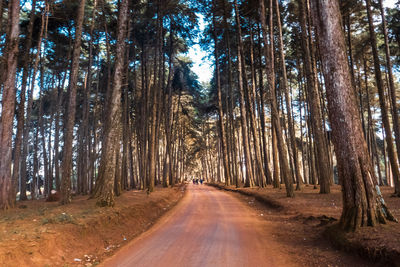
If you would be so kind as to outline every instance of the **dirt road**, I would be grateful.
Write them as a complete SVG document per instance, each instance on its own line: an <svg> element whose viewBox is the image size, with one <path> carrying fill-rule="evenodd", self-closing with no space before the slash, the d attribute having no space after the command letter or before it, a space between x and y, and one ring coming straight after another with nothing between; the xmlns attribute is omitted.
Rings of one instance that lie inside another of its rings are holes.
<svg viewBox="0 0 400 267"><path fill-rule="evenodd" d="M190 184L185 198L150 230L124 247L112 257L104 262L101 266L153 266L160 266L164 267L171 266L275 266L295 266L286 255L279 251L279 246L271 240L272 234L260 214L248 207L241 201L227 193L204 185L194 185Z"/></svg>

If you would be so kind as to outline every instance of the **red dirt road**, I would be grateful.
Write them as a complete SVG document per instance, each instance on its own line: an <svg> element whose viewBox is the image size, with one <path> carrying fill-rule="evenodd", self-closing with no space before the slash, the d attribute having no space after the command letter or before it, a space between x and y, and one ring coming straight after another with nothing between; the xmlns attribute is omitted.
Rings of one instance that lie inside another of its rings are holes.
<svg viewBox="0 0 400 267"><path fill-rule="evenodd" d="M157 223L153 228L125 246L112 257L103 262L101 266L142 266L151 267L160 266L164 267L173 266L227 266L231 267L238 266L296 266L287 255L282 254L278 245L272 239L273 234L268 228L267 221L262 219L261 215L236 198L225 192L203 185L194 185L190 184L187 188L188 192L181 202Z"/></svg>

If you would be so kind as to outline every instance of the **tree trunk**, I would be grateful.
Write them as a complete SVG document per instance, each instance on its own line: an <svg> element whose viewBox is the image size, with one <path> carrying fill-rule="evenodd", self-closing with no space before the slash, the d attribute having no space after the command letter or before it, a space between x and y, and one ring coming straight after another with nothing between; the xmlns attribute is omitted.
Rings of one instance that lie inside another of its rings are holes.
<svg viewBox="0 0 400 267"><path fill-rule="evenodd" d="M396 92L396 86L395 88L392 66L389 44L386 20L383 5L382 0L379 0L380 9L382 22L382 29L384 36L385 50L386 62L386 66L388 74L389 83L388 84L392 109L391 107L392 115L393 127L395 135L395 139L397 151L397 158L400 159L400 130L398 108ZM398 197L400 197L400 183L398 179L397 183L397 187L395 191Z"/></svg>
<svg viewBox="0 0 400 267"><path fill-rule="evenodd" d="M2 105L2 112L0 120L0 201L0 209L5 210L14 206L15 195L12 186L12 175L11 171L12 157L12 142L13 122L15 106L15 98L16 94L15 81L17 62L18 49L19 31L19 14L20 4L19 0L10 0L8 8L8 27L6 37L5 58L5 62L4 66L5 70L5 74L3 86Z"/></svg>
<svg viewBox="0 0 400 267"><path fill-rule="evenodd" d="M250 25L251 30L250 41L250 57L251 79L251 91L249 87L245 82L245 88L247 92L248 113L250 118L250 127L252 134L253 138L253 142L255 154L255 166L256 164L255 172L257 177L256 181L259 187L264 187L264 181L266 180L266 176L262 162L261 150L260 150L258 133L257 130L257 122L255 113L256 113L255 103L256 91L256 82L254 66L253 31L253 27L254 26Z"/></svg>
<svg viewBox="0 0 400 267"><path fill-rule="evenodd" d="M158 10L157 19L157 38L155 50L154 71L154 84L150 88L150 96L148 100L150 108L150 115L149 144L149 150L147 170L149 175L147 188L148 192L153 192L156 173L156 154L157 148L156 144L157 130L157 113L159 106L159 93L160 95L159 81L160 77L158 77L159 71L158 57L160 56L159 51L159 46L161 45L159 41L160 29L161 31L160 22L160 18L161 14ZM156 7L159 8L159 1Z"/></svg>
<svg viewBox="0 0 400 267"><path fill-rule="evenodd" d="M300 190L302 183L302 177L300 171L297 148L295 132L292 117L291 101L289 95L286 67L285 58L283 39L282 34L282 30L280 16L279 4L278 0L275 0L275 8L277 17L276 17L278 29L280 60L282 72L282 81L281 86L285 96L286 109L288 120L288 127L293 157L293 163L295 171L296 185L297 183L296 190Z"/></svg>
<svg viewBox="0 0 400 267"><path fill-rule="evenodd" d="M246 175L246 179L245 186L251 186L252 181L254 181L251 160L249 141L248 135L247 118L245 104L243 84L244 83L243 78L243 73L242 64L243 46L242 42L240 21L237 0L234 1L235 7L236 27L238 31L237 35L238 47L237 49L238 53L238 82L240 98L240 107L242 134L243 145L245 156Z"/></svg>
<svg viewBox="0 0 400 267"><path fill-rule="evenodd" d="M382 78L382 74L380 68L379 57L378 53L376 36L374 28L372 15L371 13L370 0L365 0L366 4L370 36L370 40L374 61L374 66L376 85L378 90L380 109L381 107L382 121L386 136L387 147L389 159L392 170L395 187L394 195L400 197L400 175L398 159L396 154L394 148L392 133L390 124L389 119L388 109L385 97L384 87ZM394 99L395 103L394 109L396 105L396 99Z"/></svg>
<svg viewBox="0 0 400 267"><path fill-rule="evenodd" d="M277 142L279 153L279 158L281 173L282 178L285 184L286 192L288 197L294 197L293 189L293 185L291 180L287 155L288 155L287 149L284 143L282 135L283 133L280 120L277 103L275 89L274 59L273 31L273 20L272 16L273 12L273 8L272 1L270 1L270 7L269 5L270 13L269 21L270 27L270 31L268 35L268 29L267 30L266 20L264 0L259 0L260 17L262 29L264 44L264 50L266 61L270 63L266 65L266 71L269 83L268 82L270 96L271 108L272 122L275 130ZM268 37L269 35L269 45L268 42Z"/></svg>
<svg viewBox="0 0 400 267"><path fill-rule="evenodd" d="M66 122L64 136L64 146L62 166L61 198L60 201L61 204L67 204L71 202L71 185L72 163L72 156L74 133L73 134L74 127L76 108L76 98L78 77L79 65L79 60L81 48L81 40L83 24L85 4L86 0L80 0L75 30L75 37L69 83L68 92L69 97L67 107L67 112L68 116Z"/></svg>
<svg viewBox="0 0 400 267"><path fill-rule="evenodd" d="M14 153L13 178L13 189L16 194L17 185L20 175L20 170L21 166L20 161L21 152L22 140L24 129L24 124L25 120L24 117L25 109L26 89L28 80L29 72L30 53L29 52L32 45L32 39L33 25L35 16L36 4L36 0L33 0L32 5L32 9L30 14L30 18L28 26L26 39L25 48L23 59L23 71L21 88L20 95L20 101L18 105L17 114L17 131L15 139ZM26 177L23 182L21 179L21 185L20 200L26 200L26 193L27 192L22 192L22 187L26 191ZM0 7L0 17L2 17L2 7ZM24 181L25 185L21 186ZM1 22L0 24L0 30L1 28ZM2 6L1 0L0 5Z"/></svg>
<svg viewBox="0 0 400 267"><path fill-rule="evenodd" d="M228 139L226 134L226 130L224 124L224 117L222 103L222 97L221 86L220 75L219 60L218 41L215 28L216 26L214 12L213 14L213 33L212 31L214 42L215 72L217 90L218 100L218 114L219 116L218 125L220 140L220 142L222 153L224 170L225 184L230 185L231 178L230 175L231 174L228 160L228 156L227 143ZM213 2L213 7L216 8L214 0Z"/></svg>
<svg viewBox="0 0 400 267"><path fill-rule="evenodd" d="M313 69L313 65L311 55L311 44L308 38L308 34L306 22L307 13L305 0L299 0L300 16L302 47L304 54L305 68L307 79L307 86L308 92L310 113L313 119L311 120L314 139L315 140L314 144L316 148L316 155L319 179L320 187L320 193L330 193L330 186L331 172L329 164L328 152L322 122L321 110L318 92L318 85L315 71Z"/></svg>
<svg viewBox="0 0 400 267"><path fill-rule="evenodd" d="M166 108L165 123L166 150L166 154L164 159L163 176L163 186L166 187L170 184L173 179L172 176L172 135L173 117L174 115L172 103L172 85L171 83L173 71L173 63L172 65L174 55L173 50L173 25L171 19L170 26L170 38L169 43L171 51L169 57L169 69L167 85L166 84L167 92L167 104L163 106Z"/></svg>
<svg viewBox="0 0 400 267"><path fill-rule="evenodd" d="M39 120L38 130L40 129L42 152L43 163L44 191L44 192L46 196L49 192L48 188L49 176L49 171L48 158L46 146L45 129L45 124L43 116L43 94L42 92L44 87L43 80L43 74L44 76L43 68L41 68L41 74L40 83L41 83L39 95L39 115L38 122Z"/></svg>
<svg viewBox="0 0 400 267"><path fill-rule="evenodd" d="M116 49L115 66L113 76L112 91L110 95L111 98L109 102L109 112L107 116L103 139L101 160L99 170L99 175L92 197L97 198L97 205L102 206L114 206L114 184L116 172L116 153L120 153L120 147L121 131L120 127L121 119L121 92L124 69L124 56L126 44L125 41L128 17L128 0L122 0L120 3L118 21L118 25Z"/></svg>
<svg viewBox="0 0 400 267"><path fill-rule="evenodd" d="M279 157L278 154L278 147L276 133L275 127L271 122L271 126L272 146L272 150L273 156L272 154L273 162L273 187L276 188L281 188L280 175Z"/></svg>
<svg viewBox="0 0 400 267"><path fill-rule="evenodd" d="M3 15L5 0L0 0L0 28L1 30L3 26L2 22L3 24ZM2 74L0 74L0 85L2 82Z"/></svg>
<svg viewBox="0 0 400 267"><path fill-rule="evenodd" d="M259 43L258 47L259 59L259 68L258 72L259 80L259 110L260 118L261 134L263 151L264 167L267 180L267 184L272 184L273 178L271 171L269 167L269 156L267 138L266 120L265 115L265 111L264 104L265 106L264 93L265 95L264 87L264 83L262 67L262 51L261 42L262 44L261 30L258 26L258 38Z"/></svg>
<svg viewBox="0 0 400 267"><path fill-rule="evenodd" d="M332 126L332 132L337 158L339 176L342 182L343 194L343 210L339 225L345 230L354 230L362 226L373 226L379 223L384 223L386 219L395 220L385 205L377 184L365 141L363 137L360 117L355 104L356 100L346 55L344 35L341 25L338 1L326 0L320 1L312 0L313 16L319 39L319 46L322 59L328 101L329 115Z"/></svg>
<svg viewBox="0 0 400 267"><path fill-rule="evenodd" d="M226 46L227 59L228 67L227 65L228 90L228 94L229 100L227 106L229 124L228 122L229 135L229 139L231 149L232 167L231 172L234 177L231 177L236 187L240 186L239 185L239 167L237 161L238 149L236 145L236 137L234 121L234 99L233 88L232 67L231 50L230 35L229 30L230 32L230 26L228 23L228 12L226 3L223 0L223 7L224 11L223 16L224 30L225 48Z"/></svg>

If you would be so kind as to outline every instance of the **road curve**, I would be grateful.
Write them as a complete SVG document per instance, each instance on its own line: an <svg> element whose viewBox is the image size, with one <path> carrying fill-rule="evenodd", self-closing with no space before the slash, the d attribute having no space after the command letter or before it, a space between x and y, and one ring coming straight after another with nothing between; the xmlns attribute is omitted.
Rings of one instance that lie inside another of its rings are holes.
<svg viewBox="0 0 400 267"><path fill-rule="evenodd" d="M160 267L195 266L225 266L229 267L244 266L295 266L291 261L282 254L278 245L271 240L271 233L265 220L254 210L230 194L205 185L194 185L190 184L187 188L188 192L178 205L165 216L152 228L124 247L113 256L102 263L101 266L119 267L132 266Z"/></svg>

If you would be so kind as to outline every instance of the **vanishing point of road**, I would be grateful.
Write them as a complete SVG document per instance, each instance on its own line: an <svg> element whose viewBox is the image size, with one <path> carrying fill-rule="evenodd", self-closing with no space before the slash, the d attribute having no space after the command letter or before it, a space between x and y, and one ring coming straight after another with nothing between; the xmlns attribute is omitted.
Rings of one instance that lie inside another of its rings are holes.
<svg viewBox="0 0 400 267"><path fill-rule="evenodd" d="M295 265L279 251L279 247L271 238L272 232L268 229L267 222L256 211L229 193L204 185L195 185L189 184L186 194L179 204L169 212L149 230L125 246L112 257L103 262L102 266L119 267L138 266L157 267L226 266L232 267L241 266L290 266Z"/></svg>

